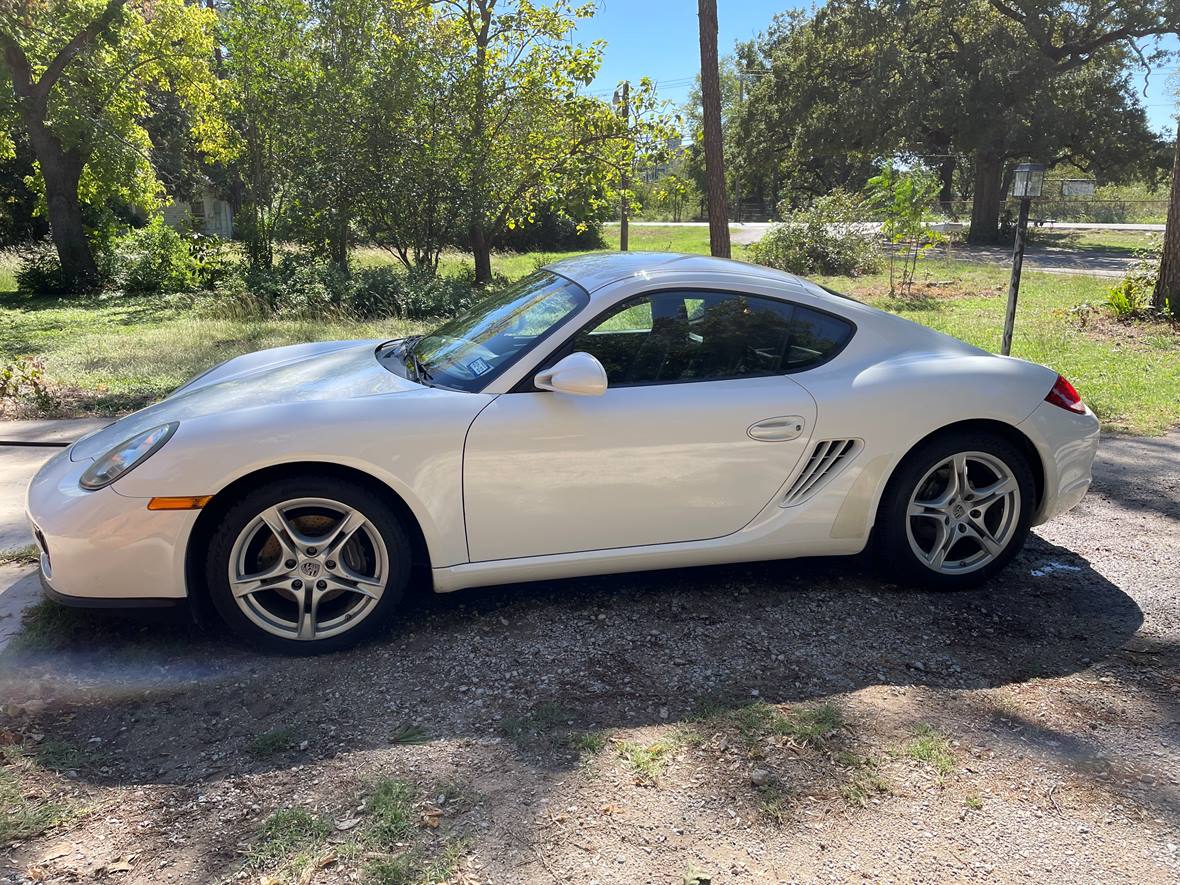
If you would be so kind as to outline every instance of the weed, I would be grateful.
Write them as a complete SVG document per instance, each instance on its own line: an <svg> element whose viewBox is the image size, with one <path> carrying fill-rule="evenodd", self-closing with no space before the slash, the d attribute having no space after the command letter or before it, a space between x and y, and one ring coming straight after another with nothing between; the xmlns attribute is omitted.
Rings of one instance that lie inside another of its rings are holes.
<svg viewBox="0 0 1180 885"><path fill-rule="evenodd" d="M420 726L406 723L399 726L392 732L389 739L392 744L420 744L429 741L429 736L425 729Z"/></svg>
<svg viewBox="0 0 1180 885"><path fill-rule="evenodd" d="M0 565L28 565L35 564L39 561L40 553L38 547L34 544L30 544L17 548L12 548L0 551Z"/></svg>
<svg viewBox="0 0 1180 885"><path fill-rule="evenodd" d="M302 739L300 734L292 727L281 727L257 735L251 742L249 749L252 755L263 757L270 756L289 751L298 747Z"/></svg>
<svg viewBox="0 0 1180 885"><path fill-rule="evenodd" d="M879 795L887 794L891 791L890 782L879 773L879 762L869 757L862 757L849 753L837 754L835 761L839 764L852 770L847 781L841 786L840 794L848 806L867 807L873 798Z"/></svg>
<svg viewBox="0 0 1180 885"><path fill-rule="evenodd" d="M759 813L768 820L780 825L785 821L791 797L790 791L778 783L770 783L757 788L756 793L756 800Z"/></svg>
<svg viewBox="0 0 1180 885"><path fill-rule="evenodd" d="M524 744L546 735L569 718L569 714L562 707L550 702L543 702L522 716L507 717L500 722L497 728L500 734L518 744Z"/></svg>
<svg viewBox="0 0 1180 885"><path fill-rule="evenodd" d="M947 737L927 724L920 724L915 731L915 737L906 747L906 754L911 758L924 763L934 768L941 777L953 771L955 760Z"/></svg>
<svg viewBox="0 0 1180 885"><path fill-rule="evenodd" d="M42 798L25 797L15 773L7 765L0 769L0 845L6 845L15 840L33 837L68 819L73 811L68 804Z"/></svg>
<svg viewBox="0 0 1180 885"><path fill-rule="evenodd" d="M724 714L724 718L733 726L748 747L752 747L764 738L774 735L785 736L800 744L819 745L831 739L844 725L843 716L838 708L830 704L813 707L797 708L782 714L775 706L760 701Z"/></svg>
<svg viewBox="0 0 1180 885"><path fill-rule="evenodd" d="M983 806L983 802L979 796L973 794L965 797L964 800L964 804L970 809L976 811L982 810Z"/></svg>
<svg viewBox="0 0 1180 885"><path fill-rule="evenodd" d="M658 742L646 746L628 741L618 741L618 753L644 782L654 784L669 762L673 747L670 743Z"/></svg>
<svg viewBox="0 0 1180 885"><path fill-rule="evenodd" d="M602 731L588 731L571 734L569 738L569 746L582 758L593 757L600 753L606 745L607 739L606 733Z"/></svg>

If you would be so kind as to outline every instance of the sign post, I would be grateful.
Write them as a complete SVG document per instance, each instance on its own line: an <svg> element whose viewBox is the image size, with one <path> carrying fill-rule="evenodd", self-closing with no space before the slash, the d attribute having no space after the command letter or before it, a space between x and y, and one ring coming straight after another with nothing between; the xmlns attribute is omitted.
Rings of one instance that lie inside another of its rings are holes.
<svg viewBox="0 0 1180 885"><path fill-rule="evenodd" d="M1014 245L1010 284L1002 340L1001 353L1006 356L1010 355L1026 239L1031 199L1039 197L1042 190L1045 168L1042 164L1025 163L1018 165L1014 171L1012 190L1013 196L1020 198L1020 207Z"/></svg>

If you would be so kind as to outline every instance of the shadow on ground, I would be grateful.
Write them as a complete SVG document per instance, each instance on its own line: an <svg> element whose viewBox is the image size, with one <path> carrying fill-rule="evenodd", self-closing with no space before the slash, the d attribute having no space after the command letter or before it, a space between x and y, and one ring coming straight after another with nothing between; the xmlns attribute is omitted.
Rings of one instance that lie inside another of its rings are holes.
<svg viewBox="0 0 1180 885"><path fill-rule="evenodd" d="M1001 578L976 591L940 595L887 586L859 572L855 560L801 560L516 586L413 599L388 635L349 652L311 659L259 656L186 624L49 609L37 612L28 637L3 657L0 690L22 723L60 743L104 748L104 766L81 775L105 783L186 783L238 773L256 772L396 743L406 726L421 729L426 740L627 727L692 718L704 707L745 706L754 695L770 703L804 702L874 684L922 685L954 689L984 688L1073 673L1113 654L1131 638L1143 620L1137 604L1074 553L1035 538ZM522 751L549 767L573 764L576 757L522 741ZM290 745L259 754L258 737L277 731L290 735Z"/></svg>

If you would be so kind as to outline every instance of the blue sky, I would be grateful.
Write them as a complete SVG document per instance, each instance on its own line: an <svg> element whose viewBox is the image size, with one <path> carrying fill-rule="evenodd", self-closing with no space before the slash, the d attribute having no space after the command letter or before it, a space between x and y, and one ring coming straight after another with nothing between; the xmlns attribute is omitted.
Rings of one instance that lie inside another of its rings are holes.
<svg viewBox="0 0 1180 885"><path fill-rule="evenodd" d="M578 26L579 41L603 39L608 43L603 67L591 90L609 95L619 80L650 76L659 83L661 95L679 104L685 100L699 69L696 0L598 0L598 15ZM790 2L786 0L719 0L719 47L722 55L731 51L735 41L749 39L765 29L775 13L812 4ZM1176 104L1168 77L1180 67L1180 61L1173 61L1150 77L1144 99L1152 126L1161 131L1173 129ZM1174 36L1166 44L1173 49L1179 48Z"/></svg>

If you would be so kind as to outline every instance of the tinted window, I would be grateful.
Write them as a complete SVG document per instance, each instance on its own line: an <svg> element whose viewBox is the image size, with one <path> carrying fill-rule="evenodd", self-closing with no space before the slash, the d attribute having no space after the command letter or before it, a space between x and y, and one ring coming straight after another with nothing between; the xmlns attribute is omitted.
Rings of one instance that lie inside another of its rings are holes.
<svg viewBox="0 0 1180 885"><path fill-rule="evenodd" d="M772 375L802 369L823 361L847 342L854 328L842 319L797 305L771 299L715 292L665 292L627 301L577 335L571 343L571 350L589 352L603 363L611 385L664 383Z"/></svg>

